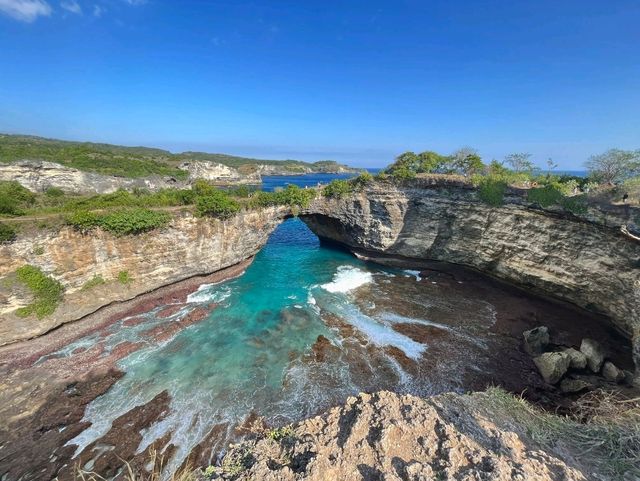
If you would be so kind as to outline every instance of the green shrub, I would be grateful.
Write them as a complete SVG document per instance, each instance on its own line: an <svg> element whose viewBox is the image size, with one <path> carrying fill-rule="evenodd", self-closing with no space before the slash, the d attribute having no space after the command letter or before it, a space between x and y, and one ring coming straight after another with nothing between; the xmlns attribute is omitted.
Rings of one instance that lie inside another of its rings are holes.
<svg viewBox="0 0 640 481"><path fill-rule="evenodd" d="M200 216L208 216L226 219L231 217L240 210L240 206L238 202L229 197L229 195L222 191L215 189L204 195L199 195L196 199L196 213Z"/></svg>
<svg viewBox="0 0 640 481"><path fill-rule="evenodd" d="M584 196L565 196L561 190L556 185L548 185L542 188L530 189L527 197L529 201L537 204L544 208L554 205L559 205L564 209L574 214L583 214L587 212L587 205Z"/></svg>
<svg viewBox="0 0 640 481"><path fill-rule="evenodd" d="M272 429L267 433L267 437L277 442L278 442L286 438L292 438L294 435L294 429L290 426L284 426L284 427Z"/></svg>
<svg viewBox="0 0 640 481"><path fill-rule="evenodd" d="M107 214L97 214L92 212L80 210L72 213L65 218L66 223L73 226L78 231L85 233L96 227L99 227L118 236L144 233L165 226L169 221L171 217L168 213L139 208L126 209L116 210Z"/></svg>
<svg viewBox="0 0 640 481"><path fill-rule="evenodd" d="M16 314L21 317L25 317L34 314L40 319L53 313L62 299L64 290L62 284L44 273L37 267L29 265L25 265L17 269L16 273L19 281L29 288L35 298L32 303L17 310Z"/></svg>
<svg viewBox="0 0 640 481"><path fill-rule="evenodd" d="M99 215L85 210L77 210L66 216L65 219L66 224L73 226L77 230L83 233L85 233L98 226L99 224Z"/></svg>
<svg viewBox="0 0 640 481"><path fill-rule="evenodd" d="M292 184L290 184L281 190L272 194L277 205L286 205L294 208L295 206L305 208L310 204L311 200L315 197L316 193L315 189L304 189Z"/></svg>
<svg viewBox="0 0 640 481"><path fill-rule="evenodd" d="M46 189L45 194L46 196L54 198L58 198L63 197L65 196L65 192L61 189L56 187L50 187Z"/></svg>
<svg viewBox="0 0 640 481"><path fill-rule="evenodd" d="M13 226L0 222L0 243L7 242L11 242L15 240L17 236L16 230Z"/></svg>
<svg viewBox="0 0 640 481"><path fill-rule="evenodd" d="M138 234L163 227L170 221L171 217L168 213L148 210L149 209L133 208L135 209L118 210L99 217L98 224L101 228L117 236L133 234Z"/></svg>
<svg viewBox="0 0 640 481"><path fill-rule="evenodd" d="M543 187L530 189L527 195L527 199L531 202L539 205L544 208L554 205L559 205L564 196L560 190L554 186L548 185Z"/></svg>
<svg viewBox="0 0 640 481"><path fill-rule="evenodd" d="M341 198L353 192L353 185L346 180L339 179L335 179L325 186L322 192L325 197L332 198Z"/></svg>
<svg viewBox="0 0 640 481"><path fill-rule="evenodd" d="M25 209L29 208L35 202L36 196L31 192L16 181L0 181L0 214L13 215L22 215L25 213Z"/></svg>
<svg viewBox="0 0 640 481"><path fill-rule="evenodd" d="M356 177L350 180L350 181L355 187L360 189L365 187L373 182L374 182L374 177L368 171L363 171Z"/></svg>
<svg viewBox="0 0 640 481"><path fill-rule="evenodd" d="M128 271L124 270L119 272L117 278L118 282L122 284L123 285L128 285L132 283L133 282L133 278L131 276Z"/></svg>
<svg viewBox="0 0 640 481"><path fill-rule="evenodd" d="M404 181L414 179L416 176L416 172L410 168L402 166L393 170L391 173L391 175L395 181Z"/></svg>
<svg viewBox="0 0 640 481"><path fill-rule="evenodd" d="M97 286L105 284L106 282L102 276L98 275L94 275L93 278L84 283L82 287L81 288L82 291L85 291L90 290Z"/></svg>
<svg viewBox="0 0 640 481"><path fill-rule="evenodd" d="M504 197L507 187L507 183L498 178L484 177L478 182L478 196L483 202L491 206L497 207L503 205L504 201Z"/></svg>
<svg viewBox="0 0 640 481"><path fill-rule="evenodd" d="M586 214L588 210L587 204L585 200L585 196L581 195L577 196L564 197L561 199L560 204L564 209L572 213L577 215L582 214Z"/></svg>

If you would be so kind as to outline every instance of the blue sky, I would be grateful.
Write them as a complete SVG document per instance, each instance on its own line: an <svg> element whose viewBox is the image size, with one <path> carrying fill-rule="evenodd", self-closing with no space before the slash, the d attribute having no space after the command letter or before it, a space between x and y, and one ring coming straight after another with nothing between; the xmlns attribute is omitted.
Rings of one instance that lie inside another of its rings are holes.
<svg viewBox="0 0 640 481"><path fill-rule="evenodd" d="M367 166L384 166L403 150L435 150L446 154L462 146L476 147L486 161L513 152L530 152L541 166L550 156L566 169L579 168L589 155L612 147L640 149L640 0L486 1L316 1L22 0L0 0L0 132L35 134L59 138L163 147L173 151L200 150L270 158L331 159Z"/></svg>

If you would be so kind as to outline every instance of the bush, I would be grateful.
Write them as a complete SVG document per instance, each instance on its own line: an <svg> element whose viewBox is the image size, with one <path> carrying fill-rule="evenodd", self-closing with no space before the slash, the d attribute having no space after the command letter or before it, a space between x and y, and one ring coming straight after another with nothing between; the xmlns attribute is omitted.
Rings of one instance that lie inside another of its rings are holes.
<svg viewBox="0 0 640 481"><path fill-rule="evenodd" d="M399 181L404 181L414 179L416 176L416 172L406 167L399 167L401 168L394 169L391 173L394 180Z"/></svg>
<svg viewBox="0 0 640 481"><path fill-rule="evenodd" d="M335 179L325 186L322 192L325 197L332 198L341 198L353 192L353 188L352 184L345 180Z"/></svg>
<svg viewBox="0 0 640 481"><path fill-rule="evenodd" d="M86 233L99 225L99 215L85 210L78 210L73 212L65 217L66 224L73 226L77 230L83 233Z"/></svg>
<svg viewBox="0 0 640 481"><path fill-rule="evenodd" d="M498 178L487 177L480 179L478 186L478 195L481 200L487 204L496 207L503 205L504 201L504 197L507 186L506 182Z"/></svg>
<svg viewBox="0 0 640 481"><path fill-rule="evenodd" d="M276 205L286 205L294 208L295 206L305 208L310 204L311 200L315 197L316 193L315 189L303 189L298 186L290 184L283 189L273 194Z"/></svg>
<svg viewBox="0 0 640 481"><path fill-rule="evenodd" d="M105 215L99 218L99 227L118 236L133 234L139 234L163 227L169 222L171 217L168 213L136 208L136 209L119 210Z"/></svg>
<svg viewBox="0 0 640 481"><path fill-rule="evenodd" d="M36 196L31 192L16 181L0 181L0 214L15 215L23 215L25 210L35 203Z"/></svg>
<svg viewBox="0 0 640 481"><path fill-rule="evenodd" d="M356 177L349 181L357 188L363 188L375 181L374 178L368 171L362 172Z"/></svg>
<svg viewBox="0 0 640 481"><path fill-rule="evenodd" d="M76 230L85 233L96 227L99 227L118 236L143 233L165 226L171 218L169 214L165 212L158 212L140 208L117 210L107 214L102 215L87 211L77 211L67 216L65 220L68 225L72 225Z"/></svg>
<svg viewBox="0 0 640 481"><path fill-rule="evenodd" d="M559 205L564 196L560 190L554 186L550 185L544 187L531 189L528 191L527 198L530 202L535 203L544 208L554 205Z"/></svg>
<svg viewBox="0 0 640 481"><path fill-rule="evenodd" d="M45 191L45 195L49 197L55 198L59 198L65 196L65 192L61 189L56 187L50 187Z"/></svg>
<svg viewBox="0 0 640 481"><path fill-rule="evenodd" d="M240 206L238 202L232 199L224 192L213 189L206 194L198 196L196 199L196 213L200 216L208 216L226 219L231 217L240 210Z"/></svg>
<svg viewBox="0 0 640 481"><path fill-rule="evenodd" d="M529 190L527 197L529 201L537 204L544 208L554 205L558 205L567 211L577 214L583 214L587 212L587 206L583 196L565 196L561 190L556 185L548 185L544 187Z"/></svg>
<svg viewBox="0 0 640 481"><path fill-rule="evenodd" d="M21 317L25 317L34 314L40 319L53 313L57 307L62 298L64 289L61 283L45 274L37 267L29 265L25 265L17 269L16 273L19 281L29 288L35 298L32 303L17 310L16 314Z"/></svg>
<svg viewBox="0 0 640 481"><path fill-rule="evenodd" d="M17 235L15 228L7 224L0 222L0 243L8 242L12 242L16 239Z"/></svg>

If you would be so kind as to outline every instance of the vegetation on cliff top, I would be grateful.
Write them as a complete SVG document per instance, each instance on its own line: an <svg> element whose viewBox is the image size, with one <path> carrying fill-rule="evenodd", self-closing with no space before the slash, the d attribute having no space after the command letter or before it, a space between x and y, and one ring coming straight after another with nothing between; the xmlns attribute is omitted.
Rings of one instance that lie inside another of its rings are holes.
<svg viewBox="0 0 640 481"><path fill-rule="evenodd" d="M322 161L311 163L294 160L264 160L227 155L198 152L187 152L176 154L161 149L142 147L130 147L99 143L63 141L32 136L12 135L0 134L0 162L6 163L22 160L42 160L54 162L79 170L132 178L154 175L167 176L183 179L187 178L188 172L177 168L182 162L198 160L215 162L239 169L241 173L248 174L256 171L260 165L268 165L277 167L283 171L298 173L308 170L316 172L334 171L347 167L332 161Z"/></svg>
<svg viewBox="0 0 640 481"><path fill-rule="evenodd" d="M33 314L40 319L53 313L62 299L64 288L60 282L45 274L40 268L30 265L24 265L16 270L17 279L30 290L34 298L32 302L26 306L19 308L15 313L20 317L27 317Z"/></svg>
<svg viewBox="0 0 640 481"><path fill-rule="evenodd" d="M316 194L316 189L303 189L292 184L274 192L252 191L244 185L234 189L222 190L202 180L197 180L190 189L165 189L155 192L139 189L132 192L120 190L110 194L79 196L50 191L40 194L33 194L16 182L0 181L0 217L9 218L63 214L65 223L84 233L98 227L119 236L146 232L166 226L171 218L169 209L179 207L192 208L196 215L226 219L244 209L255 209L277 205L289 206L295 211L300 208L307 207ZM5 224L0 224L0 243L14 240L16 236L15 229Z"/></svg>

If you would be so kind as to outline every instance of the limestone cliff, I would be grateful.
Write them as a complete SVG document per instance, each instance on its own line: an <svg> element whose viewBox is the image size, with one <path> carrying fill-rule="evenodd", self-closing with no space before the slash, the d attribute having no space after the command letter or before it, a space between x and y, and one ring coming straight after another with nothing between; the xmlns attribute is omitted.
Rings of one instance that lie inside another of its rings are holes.
<svg viewBox="0 0 640 481"><path fill-rule="evenodd" d="M634 337L634 360L640 368L640 242L620 230L622 226L638 224L638 211L629 207L606 211L591 209L583 215L576 216L558 209L542 209L529 203L522 192L511 191L506 194L504 205L494 208L479 200L477 190L467 182L420 179L403 186L380 182L371 184L362 191L337 199L318 198L302 218L319 237L340 243L367 257L376 257L378 261L387 262L391 256L420 261L427 260L443 261L471 267L525 287L569 301L585 308L606 314L621 330Z"/></svg>
<svg viewBox="0 0 640 481"><path fill-rule="evenodd" d="M285 207L271 207L259 210L244 211L228 220L195 217L187 213L177 213L167 227L146 234L118 237L98 229L88 234L82 234L69 227L64 227L20 234L15 242L0 245L0 283L4 286L0 298L0 345L37 336L61 324L78 319L112 302L126 300L169 284L198 275L208 274L238 263L256 254L266 242L270 234L289 212ZM15 317L15 310L31 302L29 295L15 280L15 270L26 264L35 265L62 283L65 288L64 300L53 314L42 319ZM104 283L87 288L88 284L96 276L100 276ZM118 275L125 271L132 282L119 282Z"/></svg>
<svg viewBox="0 0 640 481"><path fill-rule="evenodd" d="M255 173L246 175L233 168L218 163L202 161L194 161L182 163L179 168L189 173L186 180L181 180L171 177L153 176L141 178L128 178L105 175L73 169L53 162L28 160L18 162L6 164L0 164L0 181L17 181L26 188L35 192L42 192L52 187L60 189L68 193L85 194L105 194L114 192L119 189L131 190L135 188L147 189L152 191L164 188L186 188L196 179L203 179L220 184L236 184L240 183L257 184L261 182L260 174Z"/></svg>
<svg viewBox="0 0 640 481"><path fill-rule="evenodd" d="M189 179L204 179L215 183L242 184L261 184L261 177L258 172L242 173L237 169L219 163L204 161L191 161L180 164L178 168L189 172Z"/></svg>

